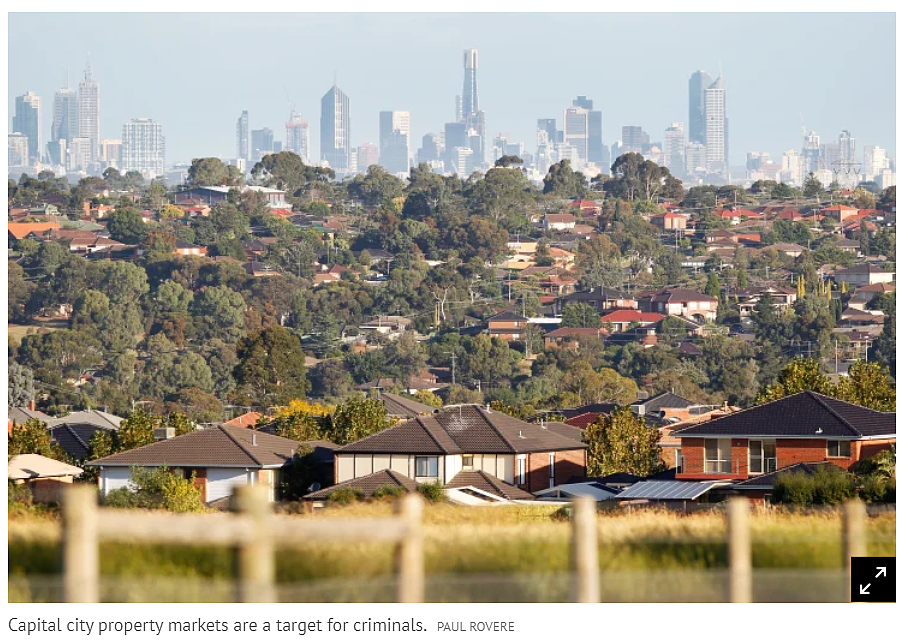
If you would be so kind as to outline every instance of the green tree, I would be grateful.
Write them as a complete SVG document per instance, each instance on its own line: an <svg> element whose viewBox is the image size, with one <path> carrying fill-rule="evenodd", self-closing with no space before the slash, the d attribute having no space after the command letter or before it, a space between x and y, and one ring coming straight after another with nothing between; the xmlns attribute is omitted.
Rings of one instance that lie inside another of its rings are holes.
<svg viewBox="0 0 909 641"><path fill-rule="evenodd" d="M35 399L36 392L35 387L34 374L32 370L19 364L13 360L8 360L8 407L11 408L25 406L30 402Z"/></svg>
<svg viewBox="0 0 909 641"><path fill-rule="evenodd" d="M813 198L824 193L824 189L823 185L813 172L808 174L804 182L802 190L803 194L806 198Z"/></svg>
<svg viewBox="0 0 909 641"><path fill-rule="evenodd" d="M219 186L224 185L235 186L242 183L242 175L237 167L225 165L219 158L207 157L193 159L187 175L187 186L191 187L200 186Z"/></svg>
<svg viewBox="0 0 909 641"><path fill-rule="evenodd" d="M299 338L285 328L275 325L250 334L239 341L237 348L238 363L234 373L238 386L235 395L248 400L247 404L284 405L296 398L304 398L309 388L309 383L306 377L305 356Z"/></svg>
<svg viewBox="0 0 909 641"><path fill-rule="evenodd" d="M836 396L845 401L879 411L890 412L896 412L896 391L886 370L878 363L862 361L858 361L851 365L847 376L841 378L836 390Z"/></svg>
<svg viewBox="0 0 909 641"><path fill-rule="evenodd" d="M563 158L560 162L552 165L544 179L543 193L565 198L585 197L587 189L587 180L583 173L573 170L570 161Z"/></svg>
<svg viewBox="0 0 909 641"><path fill-rule="evenodd" d="M761 390L755 402L761 404L782 398L803 391L813 391L830 396L836 396L836 387L826 373L822 370L820 362L812 359L802 358L796 358L791 361L783 368L776 383L770 385Z"/></svg>
<svg viewBox="0 0 909 641"><path fill-rule="evenodd" d="M115 433L113 448L113 452L126 451L154 443L154 430L158 425L157 417L140 408L135 410L121 422Z"/></svg>
<svg viewBox="0 0 909 641"><path fill-rule="evenodd" d="M28 420L23 424L14 426L8 436L8 456L14 456L24 454L38 454L50 458L59 458L53 447L50 434L45 423L33 418Z"/></svg>
<svg viewBox="0 0 909 641"><path fill-rule="evenodd" d="M600 316L596 309L592 306L582 302L566 304L562 311L562 315L561 326L575 328L600 328L603 324Z"/></svg>
<svg viewBox="0 0 909 641"><path fill-rule="evenodd" d="M133 207L117 207L109 216L107 227L108 231L113 239L128 244L139 244L145 236L147 229L143 219L139 210Z"/></svg>
<svg viewBox="0 0 909 641"><path fill-rule="evenodd" d="M648 476L662 469L665 465L660 461L659 430L648 428L643 418L635 415L626 405L613 411L611 415L602 417L586 429L585 439L588 444L588 476L599 477L621 472L644 476Z"/></svg>
<svg viewBox="0 0 909 641"><path fill-rule="evenodd" d="M389 418L383 402L377 399L351 397L344 403L336 407L329 417L327 428L327 435L330 441L341 445L353 442L392 426L395 422Z"/></svg>
<svg viewBox="0 0 909 641"><path fill-rule="evenodd" d="M246 306L242 295L223 285L213 287L207 287L196 296L191 309L194 319L198 323L201 336L207 339L217 338L227 341L234 341L240 338L244 327Z"/></svg>

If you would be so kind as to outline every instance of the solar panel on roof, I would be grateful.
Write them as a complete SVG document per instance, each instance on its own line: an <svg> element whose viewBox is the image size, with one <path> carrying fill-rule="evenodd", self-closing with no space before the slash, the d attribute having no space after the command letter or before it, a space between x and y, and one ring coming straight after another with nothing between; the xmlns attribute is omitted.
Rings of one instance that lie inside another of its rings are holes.
<svg viewBox="0 0 909 641"><path fill-rule="evenodd" d="M713 482L681 481L642 481L629 487L621 492L616 499L686 500L693 500L720 484Z"/></svg>

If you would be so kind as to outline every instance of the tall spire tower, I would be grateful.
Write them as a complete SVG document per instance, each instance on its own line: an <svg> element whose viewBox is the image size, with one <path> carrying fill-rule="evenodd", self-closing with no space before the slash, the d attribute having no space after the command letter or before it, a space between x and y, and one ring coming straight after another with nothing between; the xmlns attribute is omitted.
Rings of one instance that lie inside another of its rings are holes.
<svg viewBox="0 0 909 641"><path fill-rule="evenodd" d="M90 162L95 162L99 159L100 141L100 98L99 83L93 78L90 57L87 61L83 79L80 83L78 93L79 115L79 137L87 139L89 147Z"/></svg>

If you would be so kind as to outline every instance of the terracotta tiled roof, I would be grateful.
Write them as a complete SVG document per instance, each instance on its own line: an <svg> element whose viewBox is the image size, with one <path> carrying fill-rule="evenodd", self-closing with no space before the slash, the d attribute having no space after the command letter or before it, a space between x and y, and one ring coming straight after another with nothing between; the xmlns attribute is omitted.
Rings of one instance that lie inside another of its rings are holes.
<svg viewBox="0 0 909 641"><path fill-rule="evenodd" d="M225 422L224 425L230 425L228 426L247 428L254 427L263 416L263 415L257 412L247 412L230 420Z"/></svg>
<svg viewBox="0 0 909 641"><path fill-rule="evenodd" d="M10 222L8 225L8 232L14 236L17 240L21 240L33 232L40 235L48 231L61 228L60 224L55 222L19 223Z"/></svg>

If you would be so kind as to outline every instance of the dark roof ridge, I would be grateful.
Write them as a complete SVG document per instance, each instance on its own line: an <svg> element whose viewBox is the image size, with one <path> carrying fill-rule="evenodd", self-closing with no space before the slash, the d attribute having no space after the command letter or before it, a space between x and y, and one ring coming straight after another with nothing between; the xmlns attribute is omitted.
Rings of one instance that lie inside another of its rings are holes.
<svg viewBox="0 0 909 641"><path fill-rule="evenodd" d="M512 453L517 453L517 449L512 444L493 423L488 417L487 414L491 412L484 411L484 409L478 405L475 405L477 412L481 415L483 419L503 442L507 447L511 449Z"/></svg>
<svg viewBox="0 0 909 641"><path fill-rule="evenodd" d="M66 423L62 423L63 427L75 438L77 442L90 451L91 448L85 442L74 430L72 427L72 424Z"/></svg>
<svg viewBox="0 0 909 641"><path fill-rule="evenodd" d="M873 409L857 403L853 403L839 398L811 390L804 390L822 399L828 399L859 407L870 412L874 412L883 415L897 414L895 411L892 412Z"/></svg>
<svg viewBox="0 0 909 641"><path fill-rule="evenodd" d="M674 432L674 434L680 434L686 431L691 430L695 431L713 422L742 412L746 412L758 408L781 402L786 399L805 392L806 391L799 392L781 397L764 403L740 410L737 412L731 412L727 414L722 414L711 419L698 424L687 426Z"/></svg>
<svg viewBox="0 0 909 641"><path fill-rule="evenodd" d="M860 437L865 436L859 430L852 426L852 424L847 421L826 402L823 400L827 398L835 400L840 400L833 397L826 396L808 389L807 393L811 395L813 399L823 407L851 431L856 435Z"/></svg>
<svg viewBox="0 0 909 641"><path fill-rule="evenodd" d="M227 437L245 453L260 467L264 467L263 463L231 434L229 429L223 425L219 425L217 429L221 430ZM255 430L253 430L253 439L255 439ZM240 429L248 429L246 428L237 428Z"/></svg>
<svg viewBox="0 0 909 641"><path fill-rule="evenodd" d="M429 437L439 448L443 452L447 454L447 448L442 445L431 432L423 421L421 416L417 416L411 420L416 420L418 424ZM439 424L440 429L447 432L440 422ZM457 445L460 447L460 444Z"/></svg>

